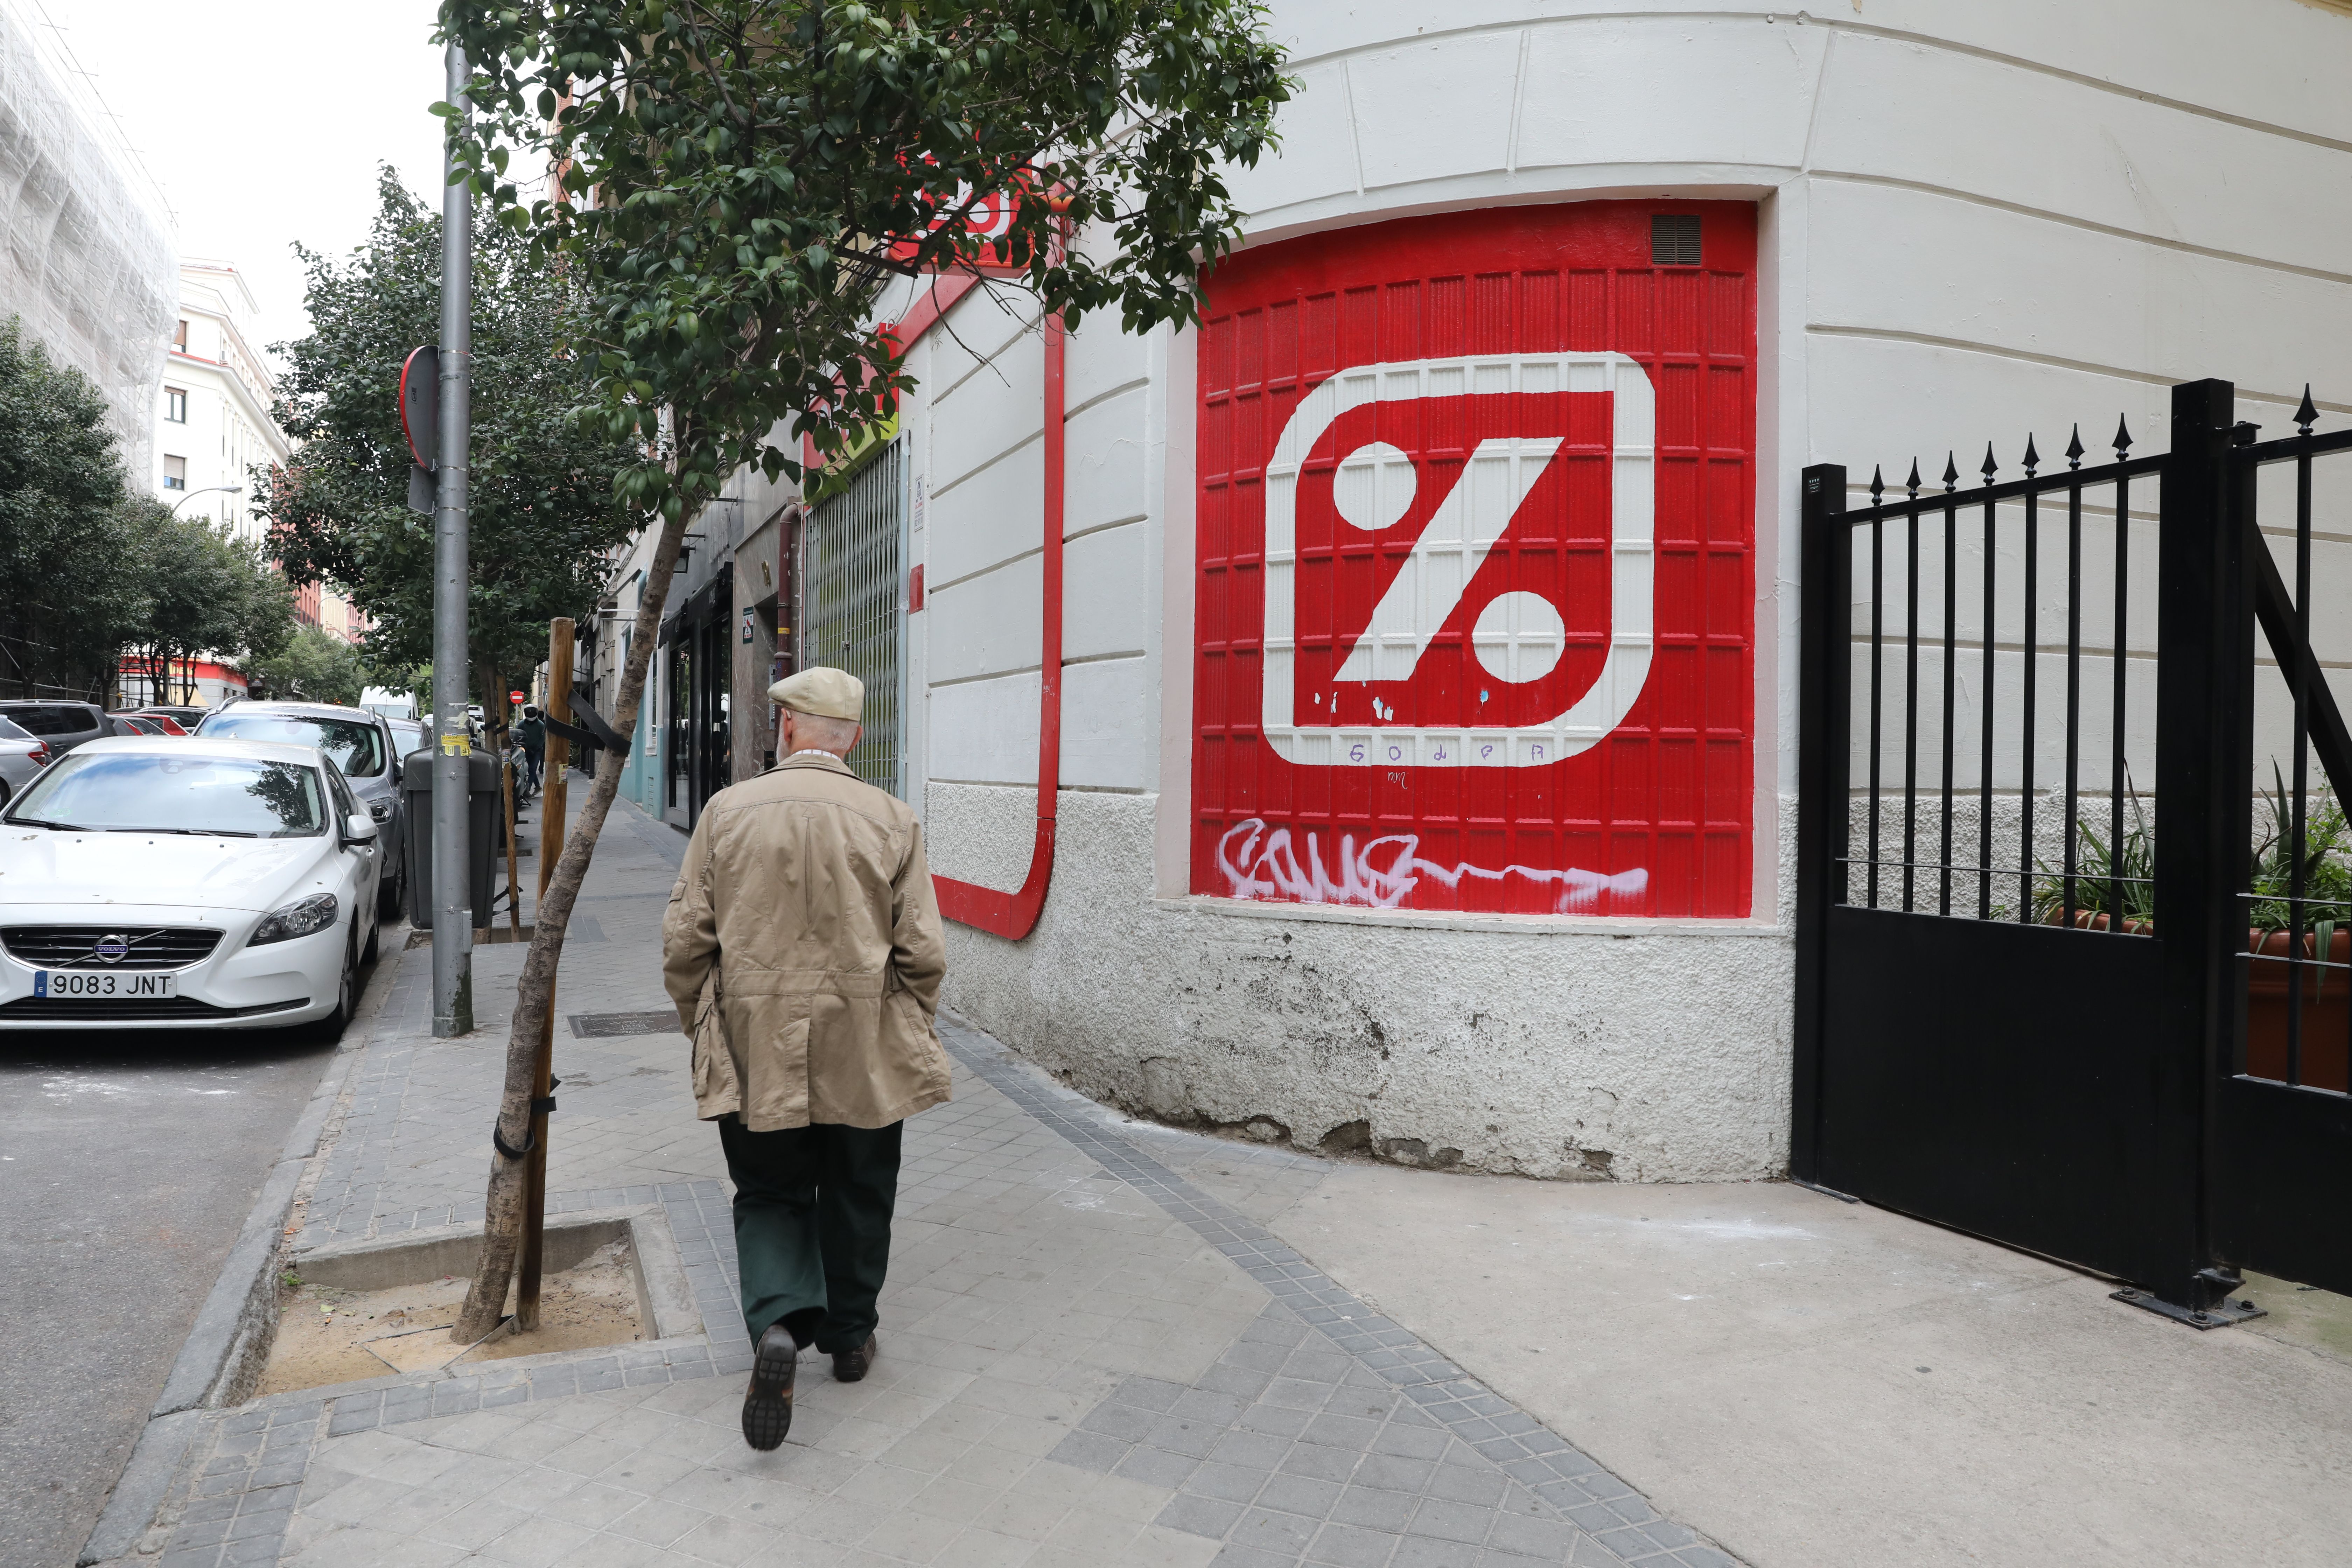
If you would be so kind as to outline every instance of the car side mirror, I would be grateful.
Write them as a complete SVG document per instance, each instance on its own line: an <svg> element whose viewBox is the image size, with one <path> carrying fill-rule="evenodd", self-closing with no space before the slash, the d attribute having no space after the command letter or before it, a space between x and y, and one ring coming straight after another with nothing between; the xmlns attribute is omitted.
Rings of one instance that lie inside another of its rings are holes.
<svg viewBox="0 0 2352 1568"><path fill-rule="evenodd" d="M346 846L372 843L378 837L377 826L368 812L361 811L351 814L345 820L343 836Z"/></svg>

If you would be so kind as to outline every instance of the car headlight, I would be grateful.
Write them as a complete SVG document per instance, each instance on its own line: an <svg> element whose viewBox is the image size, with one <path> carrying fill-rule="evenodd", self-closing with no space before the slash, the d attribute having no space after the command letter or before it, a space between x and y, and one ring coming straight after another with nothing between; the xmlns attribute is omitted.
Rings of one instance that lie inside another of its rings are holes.
<svg viewBox="0 0 2352 1568"><path fill-rule="evenodd" d="M310 897L270 912L258 923L248 942L247 946L264 945L307 936L328 929L336 923L339 910L338 900L330 892Z"/></svg>
<svg viewBox="0 0 2352 1568"><path fill-rule="evenodd" d="M394 807L390 801L369 803L368 809L373 821L380 825L386 823L392 818Z"/></svg>

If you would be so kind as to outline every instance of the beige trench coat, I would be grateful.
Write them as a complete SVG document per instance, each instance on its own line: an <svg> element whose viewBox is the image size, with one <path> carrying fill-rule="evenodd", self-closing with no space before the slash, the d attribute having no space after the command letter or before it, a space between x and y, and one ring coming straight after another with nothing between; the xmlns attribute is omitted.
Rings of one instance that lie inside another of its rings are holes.
<svg viewBox="0 0 2352 1568"><path fill-rule="evenodd" d="M750 1131L763 1131L822 1123L878 1129L949 1099L950 1068L933 1023L945 966L941 923L917 820L907 805L858 779L832 755L802 753L711 798L698 821L664 918L665 982L694 1045L694 1082L699 1117L712 1120L738 1110Z"/></svg>

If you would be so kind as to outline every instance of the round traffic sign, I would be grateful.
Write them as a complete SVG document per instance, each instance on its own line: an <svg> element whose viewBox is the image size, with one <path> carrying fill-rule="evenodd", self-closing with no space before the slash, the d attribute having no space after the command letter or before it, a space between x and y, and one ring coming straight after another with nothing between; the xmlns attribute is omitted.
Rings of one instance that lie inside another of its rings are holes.
<svg viewBox="0 0 2352 1568"><path fill-rule="evenodd" d="M437 348L429 345L415 349L404 362L399 377L398 402L401 421L415 463L429 470L436 466L438 428L438 391L439 371Z"/></svg>

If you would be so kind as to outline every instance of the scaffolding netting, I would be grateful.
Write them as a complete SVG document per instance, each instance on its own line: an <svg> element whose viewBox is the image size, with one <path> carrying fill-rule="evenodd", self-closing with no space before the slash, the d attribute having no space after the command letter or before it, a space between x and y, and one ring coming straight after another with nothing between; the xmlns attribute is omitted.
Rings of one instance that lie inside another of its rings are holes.
<svg viewBox="0 0 2352 1568"><path fill-rule="evenodd" d="M54 360L73 365L93 379L108 401L134 490L149 489L154 400L177 308L176 247L169 211L123 141L36 16L0 0L0 313L21 316L26 333L45 343Z"/></svg>

